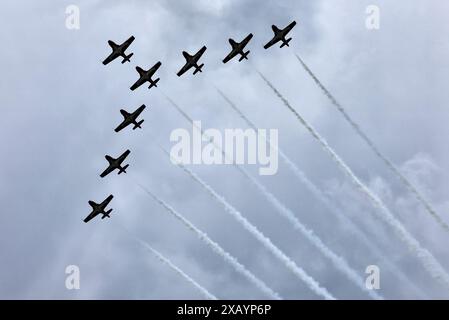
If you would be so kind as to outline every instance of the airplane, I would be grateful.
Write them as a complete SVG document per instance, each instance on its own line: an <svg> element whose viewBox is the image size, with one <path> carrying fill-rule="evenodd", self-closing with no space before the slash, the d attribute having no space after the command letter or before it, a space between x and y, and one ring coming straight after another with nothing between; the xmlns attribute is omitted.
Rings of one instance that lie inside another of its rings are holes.
<svg viewBox="0 0 449 320"><path fill-rule="evenodd" d="M253 34L251 33L246 37L239 43L238 43L231 38L231 39L228 40L232 47L232 51L224 58L223 63L227 63L229 61L237 55L240 54L241 56L238 61L242 61L244 59L248 59L247 57L250 52L251 51L244 52L245 47L252 38Z"/></svg>
<svg viewBox="0 0 449 320"><path fill-rule="evenodd" d="M195 71L193 72L194 76L197 72L202 72L201 68L205 65L204 64L198 65L198 61L207 49L204 45L197 53L192 56L186 52L184 50L182 53L185 59L186 59L186 63L180 70L177 74L178 76L179 77L191 68L195 66Z"/></svg>
<svg viewBox="0 0 449 320"><path fill-rule="evenodd" d="M286 39L287 34L291 31L296 24L296 21L292 21L288 26L281 30L277 26L273 25L272 24L272 29L275 35L274 36L265 46L264 44L264 48L267 49L276 43L280 41L282 41L282 45L279 47L281 48L285 46L289 46L289 44L288 43L293 39L291 38Z"/></svg>
<svg viewBox="0 0 449 320"><path fill-rule="evenodd" d="M93 201L89 200L88 202L91 207L92 207L92 212L83 220L86 224L88 222L95 217L100 214L102 214L102 220L106 217L110 218L110 213L112 212L112 208L107 211L105 211L105 210L109 203L113 198L113 196L111 193L104 201L99 204L98 204Z"/></svg>
<svg viewBox="0 0 449 320"><path fill-rule="evenodd" d="M105 156L106 160L109 162L109 166L100 174L100 177L104 177L116 169L120 170L119 171L118 174L125 173L126 173L126 169L128 168L129 164L126 165L122 167L121 165L122 163L130 153L130 150L126 150L123 154L116 159L115 159L108 155Z"/></svg>
<svg viewBox="0 0 449 320"><path fill-rule="evenodd" d="M121 63L123 64L126 62L130 62L130 59L133 54L134 53L130 53L129 55L124 54L126 50L134 40L134 36L132 36L122 44L120 45L115 44L112 40L109 40L108 43L112 49L113 51L103 62L104 65L106 65L117 58L121 56L123 59Z"/></svg>
<svg viewBox="0 0 449 320"><path fill-rule="evenodd" d="M143 103L143 105L138 108L138 109L131 113L129 113L121 108L120 113L123 115L124 119L115 130L115 132L118 132L126 127L131 124L133 124L134 125L133 130L138 129L136 128L141 128L141 124L145 121L142 119L143 120L137 122L136 120L137 118L145 108L146 107Z"/></svg>
<svg viewBox="0 0 449 320"><path fill-rule="evenodd" d="M138 66L136 66L136 69L140 76L140 78L130 87L131 91L136 89L146 82L150 82L150 86L147 88L150 89L154 86L155 87L157 87L157 83L160 79L161 78L154 79L156 80L151 79L151 78L161 65L162 64L159 60L156 64L147 71L144 70Z"/></svg>

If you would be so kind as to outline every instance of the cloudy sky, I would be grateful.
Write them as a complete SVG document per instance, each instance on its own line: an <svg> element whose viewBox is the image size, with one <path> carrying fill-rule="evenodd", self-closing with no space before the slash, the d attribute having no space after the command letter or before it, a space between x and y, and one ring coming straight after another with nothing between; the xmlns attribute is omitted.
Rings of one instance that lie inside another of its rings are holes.
<svg viewBox="0 0 449 320"><path fill-rule="evenodd" d="M248 128L215 90L220 87L258 127L279 129L279 146L302 171L324 192L337 210L352 220L408 280L400 279L300 182L280 159L277 175L259 177L257 164L244 167L289 208L336 253L341 256L364 278L367 265L379 265L381 272L381 294L386 298L449 298L448 289L430 276L388 226L374 216L375 210L258 76L259 69L318 131L353 170L382 200L417 240L435 256L442 266L449 270L448 235L361 140L301 67L293 53L298 53L392 162L417 186L445 220L449 222L448 90L444 87L449 81L447 4L442 1L348 1L259 1L255 0L135 1L8 1L2 4L0 19L2 44L0 100L0 135L2 159L0 169L0 298L39 299L201 299L199 292L140 245L123 228L155 248L213 294L222 299L262 299L267 297L142 191L136 183L143 184L179 211L286 299L320 299L198 185L163 154L156 145L171 149L170 133L177 128L193 129L165 99L168 95L195 120L201 120L204 128ZM286 254L337 298L368 299L367 294L354 285L282 217L250 182L233 166L188 166L222 195ZM181 51L194 52L206 44L203 73L179 78L175 74L184 63ZM123 42L132 34L136 39L127 52L135 52L129 64L114 62L104 67L101 62L111 51L106 41ZM161 60L159 88L128 90L137 77L136 64L146 69ZM228 38L241 39L252 31L249 61L221 63L230 49ZM284 26L296 19L289 48L263 50L263 46L272 36L271 25ZM119 109L132 110L145 103L143 130L112 131L122 119ZM105 154L116 156L130 148L128 175L98 177L106 165ZM99 202L113 193L111 220L96 219L85 225L82 220L90 211L88 200ZM80 270L80 290L68 290L65 285L67 265L77 265ZM376 5L380 10L380 30L368 30L365 25L367 5ZM73 4L80 10L80 30L66 28L66 7Z"/></svg>

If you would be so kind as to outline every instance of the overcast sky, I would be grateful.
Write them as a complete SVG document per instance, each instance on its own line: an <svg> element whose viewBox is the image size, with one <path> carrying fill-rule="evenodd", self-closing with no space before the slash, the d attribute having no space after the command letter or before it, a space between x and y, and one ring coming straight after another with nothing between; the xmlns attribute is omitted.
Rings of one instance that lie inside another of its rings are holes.
<svg viewBox="0 0 449 320"><path fill-rule="evenodd" d="M180 105L193 119L202 121L203 128L247 128L244 122L229 108L213 87L221 88L259 128L278 129L280 147L332 201L333 205L354 221L426 298L449 298L448 290L429 275L387 225L372 216L374 209L342 173L323 150L258 76L256 69L265 74L371 189L378 194L399 220L449 270L448 235L430 216L361 140L306 73L293 54L298 53L385 154L422 192L449 223L449 154L448 149L449 53L447 14L449 5L442 1L304 1L210 0L192 1L131 1L8 1L2 4L0 19L2 44L0 99L0 138L1 144L0 191L0 298L137 299L201 299L200 293L121 230L121 225L156 249L220 299L262 299L266 297L139 188L138 181L173 206L286 299L318 299L315 295L198 185L168 159L157 147L157 142L170 149L169 133L178 128L193 129L164 98L164 93ZM287 222L243 175L232 166L188 166L222 195L300 266L338 299L368 299L367 295L353 284ZM280 161L277 175L259 177L257 164L245 167L328 245L364 277L366 265L379 265L381 272L381 294L387 298L416 298L409 283L400 280L342 224ZM130 63L122 64L117 60L105 66L100 62L111 52L107 41L123 42L132 34L136 39L127 52L135 52ZM158 88L128 90L137 78L136 65L146 69L161 60ZM132 110L145 103L143 130L113 132L122 119L119 109ZM206 44L203 73L175 76L184 62L181 51L194 52ZM130 148L128 175L98 177L106 166L105 154L116 156ZM221 61L230 49L228 37L239 41L251 32L249 62L233 60L224 65ZM265 51L262 46L272 37L271 24L284 27L294 19L299 23L291 32L290 48L275 46ZM114 210L110 219L82 222L91 209L87 200L99 202L112 193L115 197L110 205ZM77 264L81 275L80 290L65 289L65 267ZM365 26L367 5L377 5L380 10L380 30L368 30ZM72 3L80 8L80 30L66 29L66 7Z"/></svg>

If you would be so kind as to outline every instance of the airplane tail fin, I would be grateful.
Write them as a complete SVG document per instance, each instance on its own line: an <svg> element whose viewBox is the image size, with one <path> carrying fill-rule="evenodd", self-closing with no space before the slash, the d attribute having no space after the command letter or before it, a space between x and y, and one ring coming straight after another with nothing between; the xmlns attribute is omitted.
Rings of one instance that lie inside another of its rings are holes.
<svg viewBox="0 0 449 320"><path fill-rule="evenodd" d="M133 55L133 53L128 54L130 55L124 55L124 58L121 63L124 64L126 62L130 62L130 59Z"/></svg>
<svg viewBox="0 0 449 320"><path fill-rule="evenodd" d="M141 124L145 121L143 120L142 120L138 122L134 125L133 130L138 129L136 128L141 128Z"/></svg>
<svg viewBox="0 0 449 320"><path fill-rule="evenodd" d="M157 87L157 83L160 79L161 78L157 78L157 79L150 81L150 86L147 88L150 89L153 87Z"/></svg>
<svg viewBox="0 0 449 320"><path fill-rule="evenodd" d="M198 72L202 72L202 70L201 70L204 65L205 64L202 64L198 66L197 65L196 69L193 73L194 75Z"/></svg>
<svg viewBox="0 0 449 320"><path fill-rule="evenodd" d="M136 69L140 76L143 76L145 73L145 71L141 68L138 66L136 66Z"/></svg>
<svg viewBox="0 0 449 320"><path fill-rule="evenodd" d="M124 166L120 168L120 169L118 173L120 175L122 173L126 173L126 170L129 166L129 164L128 164Z"/></svg>
<svg viewBox="0 0 449 320"><path fill-rule="evenodd" d="M107 217L110 218L110 213L114 210L112 209L109 210L104 212L102 217L100 218L103 219Z"/></svg>
<svg viewBox="0 0 449 320"><path fill-rule="evenodd" d="M289 48L289 42L293 39L291 38L288 39L282 42L284 43L279 47L281 48L285 46L288 46Z"/></svg>
<svg viewBox="0 0 449 320"><path fill-rule="evenodd" d="M248 57L247 57L250 52L250 50L247 50L249 51L243 53L241 57L240 56L239 61L241 61L245 59L248 60Z"/></svg>

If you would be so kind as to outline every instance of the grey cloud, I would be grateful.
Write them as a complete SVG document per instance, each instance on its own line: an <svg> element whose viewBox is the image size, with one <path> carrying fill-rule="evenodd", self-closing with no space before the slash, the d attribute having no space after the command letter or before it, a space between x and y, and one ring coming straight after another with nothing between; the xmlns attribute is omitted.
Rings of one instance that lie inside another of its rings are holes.
<svg viewBox="0 0 449 320"><path fill-rule="evenodd" d="M448 94L443 85L448 82L446 3L437 2L378 1L382 17L380 31L367 31L364 26L365 8L371 1L342 1L339 7L324 1L247 1L224 2L154 1L74 1L81 9L81 30L72 32L64 27L66 3L43 2L7 3L2 10L0 36L7 45L1 62L0 123L2 165L0 169L0 298L169 298L202 298L195 290L112 225L118 222L155 247L215 295L222 298L264 298L260 293L134 185L133 176L186 216L285 298L315 299L314 295L199 188L155 147L154 139L168 148L171 129L190 126L169 105L159 90L173 98L185 111L208 127L242 127L246 125L227 107L212 85L217 85L261 128L279 128L281 146L302 170L331 196L335 204L351 217L429 297L448 298L442 287L430 278L385 225L370 217L370 207L256 75L255 69L261 69L303 115L310 121L363 180L373 188L418 239L448 268L447 237L351 130L301 68L292 53L297 51L376 143L422 189L443 215L449 210L448 192L447 109ZM208 182L300 265L338 298L366 298L357 287L353 286L284 221L249 182L230 166L194 166L190 168ZM272 177L257 177L330 246L363 274L365 266L372 263L372 256L317 202L280 161L279 173ZM110 52L106 40L124 41L131 33L137 38L130 49L135 53L130 64L113 63L104 68L100 61ZM206 43L204 74L177 79L175 74L184 62L180 50L195 50ZM228 37L241 38L251 31L255 34L248 63L220 63L229 48ZM129 176L97 177L105 165L104 154L117 154L127 148L131 149ZM298 21L290 48L264 50L261 45L272 36L271 24L285 25L293 19ZM131 109L145 102L143 130L116 134L112 130L121 119L119 108ZM129 87L137 78L136 65L147 67L161 60L159 89L129 91ZM85 225L82 220L89 210L87 200L100 200L110 193L114 193L112 221L98 221ZM411 298L409 291L385 270L382 274L382 294L389 298ZM81 267L81 291L68 291L64 286L66 265L75 263ZM246 168L257 175L255 166Z"/></svg>

